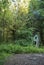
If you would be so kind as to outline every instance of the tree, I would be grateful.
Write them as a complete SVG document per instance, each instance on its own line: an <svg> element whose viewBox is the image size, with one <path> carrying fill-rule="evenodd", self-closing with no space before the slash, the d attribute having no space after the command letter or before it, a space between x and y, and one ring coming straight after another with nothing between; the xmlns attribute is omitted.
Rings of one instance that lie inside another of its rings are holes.
<svg viewBox="0 0 44 65"><path fill-rule="evenodd" d="M9 9L9 4L8 0L6 1L7 0L2 0L0 3L0 28L2 29L3 35L3 41L6 41L7 34L7 30L8 31L11 26L12 28L13 22L13 17L12 13Z"/></svg>
<svg viewBox="0 0 44 65"><path fill-rule="evenodd" d="M43 13L44 9L43 6L44 8L43 4L44 6L44 0L33 0L35 1L31 0L29 8L29 18L31 19L28 19L32 22L31 26L32 24L32 27L37 28L35 29L39 30L41 39L41 42L44 43L43 39L44 40L43 34L44 35L43 31L44 29L44 11ZM34 24L33 25L33 23L34 23Z"/></svg>

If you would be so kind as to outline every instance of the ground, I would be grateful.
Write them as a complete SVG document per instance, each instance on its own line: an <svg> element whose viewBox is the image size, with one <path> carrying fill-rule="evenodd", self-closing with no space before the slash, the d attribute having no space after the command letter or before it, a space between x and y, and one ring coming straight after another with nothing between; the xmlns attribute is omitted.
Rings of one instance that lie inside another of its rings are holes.
<svg viewBox="0 0 44 65"><path fill-rule="evenodd" d="M16 54L14 55L13 53L13 55L6 59L5 63L3 64L6 65L44 65L44 54Z"/></svg>

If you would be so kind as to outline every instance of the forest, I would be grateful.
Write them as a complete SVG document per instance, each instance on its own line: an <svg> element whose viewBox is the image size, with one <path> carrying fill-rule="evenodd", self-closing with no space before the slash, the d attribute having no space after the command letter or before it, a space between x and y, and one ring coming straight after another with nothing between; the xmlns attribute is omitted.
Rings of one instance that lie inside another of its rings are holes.
<svg viewBox="0 0 44 65"><path fill-rule="evenodd" d="M16 54L21 53L44 53L44 0L0 0L0 58L1 62L0 60L0 65L3 65L4 60L3 62L2 60L4 59L8 56L14 53Z"/></svg>

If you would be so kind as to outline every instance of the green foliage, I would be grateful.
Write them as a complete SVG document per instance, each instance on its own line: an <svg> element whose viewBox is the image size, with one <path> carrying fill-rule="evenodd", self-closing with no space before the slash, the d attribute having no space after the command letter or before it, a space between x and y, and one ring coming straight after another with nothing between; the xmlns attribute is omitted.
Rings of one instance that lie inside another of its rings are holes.
<svg viewBox="0 0 44 65"><path fill-rule="evenodd" d="M27 46L32 44L31 40L23 39L18 39L20 40L15 40L15 44L18 44L22 46Z"/></svg>
<svg viewBox="0 0 44 65"><path fill-rule="evenodd" d="M31 0L30 4L29 5L29 21L31 21L31 24L30 25L35 28L40 32L41 42L44 43L44 35L43 37L44 33L43 34L44 27L44 23L43 25L44 21L44 14L43 10L44 10L43 6L44 2L43 0L33 0L35 1Z"/></svg>
<svg viewBox="0 0 44 65"><path fill-rule="evenodd" d="M16 7L15 7L15 5L14 6L15 9L17 7L18 8L17 10L12 10L12 7L11 10L10 10L9 6L10 7L10 4L8 0L6 1L6 0L3 0L0 2L0 33L2 32L2 34L0 34L0 37L1 37L0 41L9 41L11 39L13 41L13 40L17 40L17 39L27 39L27 40L30 40L30 37L32 37L33 34L33 30L35 28L35 29L39 30L40 33L41 41L43 41L44 40L44 33L43 33L43 30L44 30L44 8L43 9L44 1L34 0L34 1L33 0L29 1L29 6L26 4L26 1L22 3L22 5L21 4L18 4L18 6L16 5ZM18 3L20 3L20 1L17 1ZM27 6L25 7L25 3ZM28 3L28 1L27 2ZM15 12L17 12L15 13ZM32 29L33 28L33 29ZM2 39L2 40L1 40Z"/></svg>
<svg viewBox="0 0 44 65"><path fill-rule="evenodd" d="M4 45L4 43L0 43L0 59L2 59L2 60L6 58L4 57L11 55L9 54L16 53L14 54L19 53L44 53L44 48L40 47L41 48L36 48L33 44L32 40L33 34L34 31L38 30L40 33L40 35L42 43L44 43L44 0L33 0L29 1L29 6L25 3L28 3L24 1L21 6L21 2L19 5L18 3L17 9L18 10L15 10L16 6L15 4L13 9L11 8L10 10L10 4L8 0L3 0L1 1L0 2L0 42L6 42ZM0 61L0 64L2 65L2 61ZM7 42L11 42L12 40L12 43L7 43ZM18 1L19 4L20 1Z"/></svg>
<svg viewBox="0 0 44 65"><path fill-rule="evenodd" d="M2 31L2 35L1 33L0 35L2 39L2 41L7 41L7 38L9 37L7 37L9 33L8 34L8 30L12 27L13 23L13 15L9 8L9 4L8 0L6 1L7 0L4 0L0 1L0 34Z"/></svg>
<svg viewBox="0 0 44 65"><path fill-rule="evenodd" d="M0 65L3 65L5 61L6 58L11 55L11 54L4 52L0 52Z"/></svg>
<svg viewBox="0 0 44 65"><path fill-rule="evenodd" d="M16 43L17 44L11 43L4 43L0 45L0 64L3 65L6 58L12 54L16 54L16 53L18 54L21 53L19 54L23 53L21 54L26 53L44 53L44 47L43 46L39 48L37 48L34 46L30 45L26 46L22 46Z"/></svg>
<svg viewBox="0 0 44 65"><path fill-rule="evenodd" d="M40 47L41 48L37 48L34 46L30 45L26 46L22 46L18 44L4 44L2 45L1 43L0 48L0 52L9 53L9 54L14 53L44 53L44 48Z"/></svg>

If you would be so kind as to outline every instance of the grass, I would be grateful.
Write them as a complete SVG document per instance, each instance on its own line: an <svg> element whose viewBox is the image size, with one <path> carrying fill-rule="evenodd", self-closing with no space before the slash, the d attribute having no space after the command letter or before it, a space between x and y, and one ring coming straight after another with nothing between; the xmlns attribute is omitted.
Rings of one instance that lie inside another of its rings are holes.
<svg viewBox="0 0 44 65"><path fill-rule="evenodd" d="M18 53L16 54L21 53L44 53L44 48L41 47L37 48L34 46L30 45L26 46L22 46L18 44L1 44L0 46L0 50L1 54L2 52L11 54L12 53L16 53L14 54Z"/></svg>
<svg viewBox="0 0 44 65"><path fill-rule="evenodd" d="M0 65L3 65L5 61L4 59L10 55L9 53L4 52L0 52Z"/></svg>
<svg viewBox="0 0 44 65"><path fill-rule="evenodd" d="M37 48L34 46L30 45L26 46L22 46L18 44L14 44L10 43L12 44L0 44L0 65L3 65L4 61L4 59L14 53L14 54L18 54L27 53L44 53L44 47L41 47Z"/></svg>

